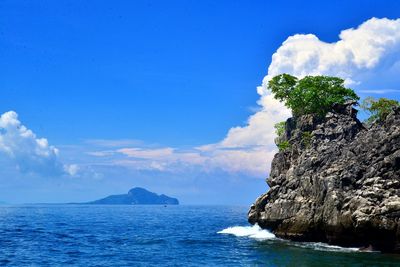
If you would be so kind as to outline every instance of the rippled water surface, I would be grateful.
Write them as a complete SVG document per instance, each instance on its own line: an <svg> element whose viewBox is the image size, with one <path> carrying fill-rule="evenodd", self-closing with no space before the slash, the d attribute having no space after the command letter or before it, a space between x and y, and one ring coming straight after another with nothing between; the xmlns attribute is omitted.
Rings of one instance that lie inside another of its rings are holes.
<svg viewBox="0 0 400 267"><path fill-rule="evenodd" d="M0 206L0 265L19 266L62 266L66 265L87 266L400 266L400 257L395 255L384 255L377 253L356 252L352 249L346 249L315 243L296 243L279 240L265 230L248 226L246 219L247 207L213 206L89 206L83 205L34 205L30 206Z"/></svg>

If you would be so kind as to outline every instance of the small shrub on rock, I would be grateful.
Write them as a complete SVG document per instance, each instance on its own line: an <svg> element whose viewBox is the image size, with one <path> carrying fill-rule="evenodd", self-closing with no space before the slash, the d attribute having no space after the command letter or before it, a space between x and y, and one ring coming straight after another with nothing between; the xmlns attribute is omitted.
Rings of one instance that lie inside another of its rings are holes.
<svg viewBox="0 0 400 267"><path fill-rule="evenodd" d="M289 142L287 141L283 141L279 143L278 142L277 147L278 147L280 152L286 151L287 150L291 148L291 146Z"/></svg>
<svg viewBox="0 0 400 267"><path fill-rule="evenodd" d="M372 97L368 97L362 101L361 108L363 109L370 114L370 116L367 120L368 124L376 120L383 121L384 121L389 114L395 107L399 107L400 105L398 101L385 98L382 98L376 99Z"/></svg>
<svg viewBox="0 0 400 267"><path fill-rule="evenodd" d="M286 122L284 121L277 123L274 125L275 131L275 132L277 135L279 137L283 135L285 131L285 126Z"/></svg>

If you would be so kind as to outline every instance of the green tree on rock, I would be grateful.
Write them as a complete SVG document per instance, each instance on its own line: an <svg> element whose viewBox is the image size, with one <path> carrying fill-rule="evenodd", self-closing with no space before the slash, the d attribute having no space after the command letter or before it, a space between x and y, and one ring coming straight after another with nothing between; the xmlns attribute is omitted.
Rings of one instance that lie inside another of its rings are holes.
<svg viewBox="0 0 400 267"><path fill-rule="evenodd" d="M295 77L288 74L282 74L277 76L276 76L269 81L268 86L274 95L275 98L283 102L287 107L291 109L294 116L300 116L306 114L314 114L323 116L332 109L333 104L343 104L350 99L356 101L360 99L353 90L345 87L343 79L337 77L323 76L307 76L301 79Z"/></svg>
<svg viewBox="0 0 400 267"><path fill-rule="evenodd" d="M372 97L368 97L362 101L361 107L369 113L371 114L371 115L367 121L368 122L372 122L376 120L382 121L386 119L386 118L393 109L393 108L398 107L400 106L400 104L398 101L385 98L382 98L376 99Z"/></svg>

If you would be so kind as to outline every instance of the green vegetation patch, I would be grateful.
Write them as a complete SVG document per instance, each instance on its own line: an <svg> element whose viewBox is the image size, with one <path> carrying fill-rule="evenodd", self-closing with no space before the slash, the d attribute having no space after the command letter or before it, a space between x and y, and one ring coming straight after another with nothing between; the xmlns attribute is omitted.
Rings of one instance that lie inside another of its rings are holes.
<svg viewBox="0 0 400 267"><path fill-rule="evenodd" d="M277 146L280 152L282 152L290 149L291 147L290 143L287 141L283 141L279 143L278 142Z"/></svg>
<svg viewBox="0 0 400 267"><path fill-rule="evenodd" d="M323 76L307 76L301 79L287 74L282 74L272 78L268 84L269 89L271 90L277 100L282 101L287 107L291 109L294 116L299 116L307 114L314 114L323 116L332 109L333 104L343 104L350 99L356 101L360 99L353 90L345 87L343 79L337 77Z"/></svg>
<svg viewBox="0 0 400 267"><path fill-rule="evenodd" d="M283 135L285 131L285 128L286 122L284 121L277 123L274 125L275 131L275 132L277 135L279 137Z"/></svg>
<svg viewBox="0 0 400 267"><path fill-rule="evenodd" d="M367 97L367 98L363 100L362 104L360 105L362 109L364 109L368 114L369 112L370 116L368 120L367 118L367 122L370 123L376 120L380 121L384 121L389 114L395 107L399 107L400 103L398 101L385 98L382 98L376 99L372 97Z"/></svg>

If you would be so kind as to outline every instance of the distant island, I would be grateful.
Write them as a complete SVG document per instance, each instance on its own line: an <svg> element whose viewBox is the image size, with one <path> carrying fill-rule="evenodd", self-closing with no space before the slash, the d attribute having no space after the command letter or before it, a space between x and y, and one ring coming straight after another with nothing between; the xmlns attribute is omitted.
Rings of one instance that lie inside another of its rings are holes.
<svg viewBox="0 0 400 267"><path fill-rule="evenodd" d="M85 203L83 204L95 204L116 205L179 205L178 199L167 196L163 194L159 195L155 193L149 191L143 188L137 187L131 189L127 194L115 195L111 195L107 197L97 200Z"/></svg>

